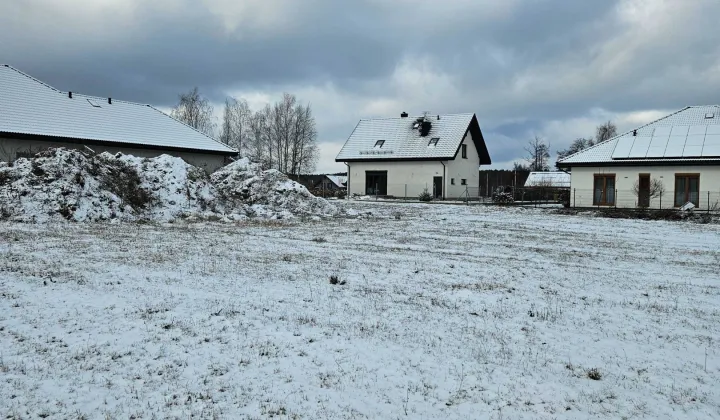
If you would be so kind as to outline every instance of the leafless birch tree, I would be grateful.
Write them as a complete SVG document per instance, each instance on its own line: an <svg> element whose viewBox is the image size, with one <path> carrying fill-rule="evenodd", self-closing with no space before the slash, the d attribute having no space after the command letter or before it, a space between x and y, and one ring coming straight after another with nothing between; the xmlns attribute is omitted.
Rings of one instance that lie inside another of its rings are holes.
<svg viewBox="0 0 720 420"><path fill-rule="evenodd" d="M202 132L211 137L214 137L215 131L215 124L213 120L213 108L208 99L201 95L197 87L188 92L180 94L178 104L171 110L171 116L176 119Z"/></svg>

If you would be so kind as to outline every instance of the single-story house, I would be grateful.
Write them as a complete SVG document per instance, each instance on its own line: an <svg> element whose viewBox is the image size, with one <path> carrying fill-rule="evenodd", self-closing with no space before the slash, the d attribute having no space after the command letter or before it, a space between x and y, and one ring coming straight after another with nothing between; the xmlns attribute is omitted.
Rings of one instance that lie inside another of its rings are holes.
<svg viewBox="0 0 720 420"><path fill-rule="evenodd" d="M319 183L323 182L324 179L326 179L326 176L322 174L307 174L293 175L291 174L287 176L294 181L298 182L304 186L309 190L314 190Z"/></svg>
<svg viewBox="0 0 720 420"><path fill-rule="evenodd" d="M557 166L571 173L570 205L579 207L602 206L668 208L680 207L691 201L700 210L715 207L720 200L720 106L690 106L558 161Z"/></svg>
<svg viewBox="0 0 720 420"><path fill-rule="evenodd" d="M347 185L347 176L339 175L326 175L326 179L324 181L324 188L334 190L346 189Z"/></svg>
<svg viewBox="0 0 720 420"><path fill-rule="evenodd" d="M302 175L288 175L291 179L303 185L311 191L316 190L335 191L346 188L347 177L340 175L314 174L304 174Z"/></svg>
<svg viewBox="0 0 720 420"><path fill-rule="evenodd" d="M120 152L142 157L152 157L165 154L181 157L189 163L211 172L227 164L230 158L237 155L237 151L192 128L149 105L60 91L8 65L0 65L0 161L11 161L22 156L28 156L50 147L88 148L97 153L106 152L115 153Z"/></svg>
<svg viewBox="0 0 720 420"><path fill-rule="evenodd" d="M348 167L348 195L372 195L402 197L416 197L426 190L436 198L460 198L471 188L471 195L476 195L479 187L479 165L489 165L491 161L476 115L472 113L448 115L426 115L412 118L404 112L397 118L361 119L337 156L336 161L345 163Z"/></svg>

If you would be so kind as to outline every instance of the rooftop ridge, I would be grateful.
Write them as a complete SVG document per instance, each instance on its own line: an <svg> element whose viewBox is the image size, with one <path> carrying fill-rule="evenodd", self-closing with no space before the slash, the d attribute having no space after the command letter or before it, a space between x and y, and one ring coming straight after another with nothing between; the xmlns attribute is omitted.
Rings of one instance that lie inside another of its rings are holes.
<svg viewBox="0 0 720 420"><path fill-rule="evenodd" d="M405 119L410 120L422 117L425 115L408 115L408 117L375 117L361 118L360 121L367 121L388 120L396 120ZM446 117L459 116L470 116L475 114L471 112L472 113L464 113L442 114L428 114L427 117L434 116Z"/></svg>
<svg viewBox="0 0 720 420"><path fill-rule="evenodd" d="M30 75L10 65L6 64L2 64L2 66L6 67L42 85L54 91L59 93L63 93L63 92L56 88Z"/></svg>
<svg viewBox="0 0 720 420"><path fill-rule="evenodd" d="M111 98L113 102L113 104L117 103L121 103L130 105L145 106L152 106L146 103L135 102L123 100L118 99L109 97L98 97L98 96L82 94L82 93L73 92L73 96L81 97L87 99L100 100L104 102L108 99ZM60 92L63 93L68 93L66 92Z"/></svg>
<svg viewBox="0 0 720 420"><path fill-rule="evenodd" d="M69 93L69 91L63 91L48 84L10 65L6 64L0 64L0 65L8 68L30 79L35 82L40 84L58 93L65 94ZM73 95L84 98L89 99L107 100L110 97L100 97L93 95L89 95L77 92L73 92ZM118 99L113 98L113 101L132 105L149 106L148 104L144 103L135 102Z"/></svg>

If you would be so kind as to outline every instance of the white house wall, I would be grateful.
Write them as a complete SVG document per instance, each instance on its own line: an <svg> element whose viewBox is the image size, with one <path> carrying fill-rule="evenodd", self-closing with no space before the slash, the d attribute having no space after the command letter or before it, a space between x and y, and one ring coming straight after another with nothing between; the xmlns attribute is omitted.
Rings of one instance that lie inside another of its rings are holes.
<svg viewBox="0 0 720 420"><path fill-rule="evenodd" d="M616 167L573 167L571 173L571 191L570 204L579 207L593 207L593 199L594 175L599 174L614 174L617 192L617 207L637 207L637 198L633 191L633 187L640 174L649 174L651 179L657 179L663 183L665 191L660 204L660 198L652 198L650 206L654 208L672 208L674 203L675 174L699 174L699 188L700 192L699 209L707 208L709 200L711 208L720 198L720 166L696 165L698 166L638 166Z"/></svg>
<svg viewBox="0 0 720 420"><path fill-rule="evenodd" d="M398 162L349 162L349 194L365 195L366 171L387 171L387 194L396 197L417 197L426 187L432 195L433 189L433 178L437 176L443 176L443 165L438 161L402 161Z"/></svg>
<svg viewBox="0 0 720 420"><path fill-rule="evenodd" d="M461 151L459 149L455 159L447 162L446 189L446 197L452 198L463 197L467 188L469 196L477 196L479 187L479 175L480 159L470 132L468 132L462 143L467 145L467 159L463 159ZM468 185L461 185L461 179L466 179ZM452 185L452 179L456 184Z"/></svg>

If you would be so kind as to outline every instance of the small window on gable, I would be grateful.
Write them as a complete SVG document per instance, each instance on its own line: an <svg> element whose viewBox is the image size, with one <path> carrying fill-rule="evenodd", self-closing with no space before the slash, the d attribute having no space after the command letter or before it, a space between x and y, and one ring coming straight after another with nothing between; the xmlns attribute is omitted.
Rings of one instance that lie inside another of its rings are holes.
<svg viewBox="0 0 720 420"><path fill-rule="evenodd" d="M467 180L465 179L461 179L461 185L467 185Z"/></svg>
<svg viewBox="0 0 720 420"><path fill-rule="evenodd" d="M435 147L437 144L439 140L439 138L435 137L436 138L431 138L428 144L428 147Z"/></svg>
<svg viewBox="0 0 720 420"><path fill-rule="evenodd" d="M461 146L462 158L467 158L467 146L466 144L462 144Z"/></svg>
<svg viewBox="0 0 720 420"><path fill-rule="evenodd" d="M455 179L453 178L451 178L451 185L455 185Z"/></svg>
<svg viewBox="0 0 720 420"><path fill-rule="evenodd" d="M383 147L385 140L377 140L374 146L375 149L379 149Z"/></svg>
<svg viewBox="0 0 720 420"><path fill-rule="evenodd" d="M94 107L95 107L99 108L100 106L97 102L93 100L88 98L87 101Z"/></svg>

